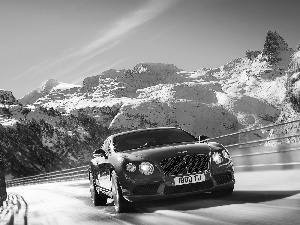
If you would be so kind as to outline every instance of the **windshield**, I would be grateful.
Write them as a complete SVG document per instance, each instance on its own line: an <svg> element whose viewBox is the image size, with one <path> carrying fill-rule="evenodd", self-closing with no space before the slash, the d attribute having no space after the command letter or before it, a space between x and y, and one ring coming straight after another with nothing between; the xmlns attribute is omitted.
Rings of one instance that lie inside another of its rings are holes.
<svg viewBox="0 0 300 225"><path fill-rule="evenodd" d="M166 129L164 130L149 130L126 134L120 136L116 136L114 139L115 152L120 152L132 149L154 146L163 145L186 142L194 142L198 140L195 137L182 130L178 129Z"/></svg>

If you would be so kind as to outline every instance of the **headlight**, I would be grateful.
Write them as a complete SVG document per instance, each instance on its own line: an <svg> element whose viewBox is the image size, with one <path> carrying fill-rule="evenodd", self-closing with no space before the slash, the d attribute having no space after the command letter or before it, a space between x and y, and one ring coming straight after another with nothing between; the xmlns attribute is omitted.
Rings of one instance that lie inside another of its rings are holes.
<svg viewBox="0 0 300 225"><path fill-rule="evenodd" d="M154 167L151 163L147 162L142 162L139 166L139 170L142 174L147 175L151 175L154 171Z"/></svg>
<svg viewBox="0 0 300 225"><path fill-rule="evenodd" d="M218 151L213 152L212 156L212 160L213 160L215 164L219 165L224 164L232 163L232 160L228 151L228 150L223 147L223 149L219 149Z"/></svg>
<svg viewBox="0 0 300 225"><path fill-rule="evenodd" d="M216 152L214 152L212 156L213 161L217 164L223 163L222 162L222 157L220 153Z"/></svg>
<svg viewBox="0 0 300 225"><path fill-rule="evenodd" d="M132 163L128 163L126 166L126 170L130 172L132 172L136 171L136 166Z"/></svg>

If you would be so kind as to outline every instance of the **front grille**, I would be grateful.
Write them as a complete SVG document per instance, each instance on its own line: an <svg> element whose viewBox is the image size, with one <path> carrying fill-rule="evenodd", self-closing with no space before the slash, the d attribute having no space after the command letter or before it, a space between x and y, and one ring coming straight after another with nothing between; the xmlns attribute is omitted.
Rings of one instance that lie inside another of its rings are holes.
<svg viewBox="0 0 300 225"><path fill-rule="evenodd" d="M214 180L215 180L218 185L224 184L229 182L232 181L232 176L231 172L227 172L225 173L224 173L213 175Z"/></svg>
<svg viewBox="0 0 300 225"><path fill-rule="evenodd" d="M197 183L187 184L175 186L166 186L164 190L164 194L177 194L184 193L193 192L210 189L211 188L213 187L213 183L212 180L209 180L205 181Z"/></svg>
<svg viewBox="0 0 300 225"><path fill-rule="evenodd" d="M139 185L135 187L134 186L133 193L135 195L152 195L157 194L158 186L159 188L159 183L155 184L153 184Z"/></svg>
<svg viewBox="0 0 300 225"><path fill-rule="evenodd" d="M160 162L160 164L162 168L165 175L165 176L176 175L174 176L185 174L198 173L200 172L208 169L208 165L209 159L208 155L202 154L195 154L191 155L188 155L178 156L170 158L165 159Z"/></svg>

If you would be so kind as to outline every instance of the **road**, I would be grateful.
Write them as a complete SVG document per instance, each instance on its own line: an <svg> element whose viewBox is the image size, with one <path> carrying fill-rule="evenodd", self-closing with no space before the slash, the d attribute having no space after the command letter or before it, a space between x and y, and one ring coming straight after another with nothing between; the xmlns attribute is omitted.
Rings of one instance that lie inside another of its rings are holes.
<svg viewBox="0 0 300 225"><path fill-rule="evenodd" d="M300 218L300 170L281 170L276 171L246 172L236 173L236 184L234 192L231 196L219 198L214 198L207 194L141 203L137 204L135 210L129 213L119 214L114 212L113 202L108 202L107 206L102 206L94 207L90 198L88 181L84 180L16 187L8 189L9 197L0 213L0 220L1 225L13 225L17 224L26 225L69 225L77 224L81 225L108 224L157 224L179 224L207 224L211 225L248 224L268 224L277 225L299 224Z"/></svg>

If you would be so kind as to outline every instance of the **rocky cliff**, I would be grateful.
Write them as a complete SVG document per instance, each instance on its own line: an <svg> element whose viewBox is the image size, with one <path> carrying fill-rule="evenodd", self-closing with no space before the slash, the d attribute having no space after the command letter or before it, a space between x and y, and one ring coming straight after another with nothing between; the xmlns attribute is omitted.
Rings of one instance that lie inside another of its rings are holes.
<svg viewBox="0 0 300 225"><path fill-rule="evenodd" d="M300 43L297 48L291 57L291 61L288 68L286 72L287 76L287 87L286 85L287 90L284 102L283 101L281 113L277 121L279 123L288 121L299 120L300 118ZM270 137L279 137L286 136L295 135L299 134L300 128L300 123L293 123L285 125L274 128L270 132ZM269 144L288 143L300 142L300 137L294 137L292 138L269 142L271 143Z"/></svg>
<svg viewBox="0 0 300 225"><path fill-rule="evenodd" d="M10 91L7 91L0 89L0 104L5 105L9 105L18 104L18 102L13 95L14 94Z"/></svg>

